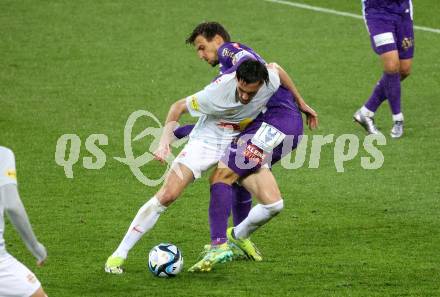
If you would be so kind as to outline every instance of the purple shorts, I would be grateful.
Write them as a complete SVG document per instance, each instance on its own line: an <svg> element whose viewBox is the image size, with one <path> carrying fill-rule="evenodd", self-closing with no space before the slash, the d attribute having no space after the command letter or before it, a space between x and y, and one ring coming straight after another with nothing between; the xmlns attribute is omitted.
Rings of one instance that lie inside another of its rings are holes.
<svg viewBox="0 0 440 297"><path fill-rule="evenodd" d="M275 108L268 108L266 112L261 114L230 144L221 160L225 164L242 178L255 172L264 164L273 165L286 155L296 148L303 134L303 124L301 112L297 109Z"/></svg>
<svg viewBox="0 0 440 297"><path fill-rule="evenodd" d="M368 29L373 50L379 55L390 51L397 50L400 59L408 59L413 58L414 52L414 38L413 23L411 15L411 10L407 12L399 15L395 14L391 16L387 16L386 12L380 13L377 12L373 13L368 13L365 17L366 24Z"/></svg>

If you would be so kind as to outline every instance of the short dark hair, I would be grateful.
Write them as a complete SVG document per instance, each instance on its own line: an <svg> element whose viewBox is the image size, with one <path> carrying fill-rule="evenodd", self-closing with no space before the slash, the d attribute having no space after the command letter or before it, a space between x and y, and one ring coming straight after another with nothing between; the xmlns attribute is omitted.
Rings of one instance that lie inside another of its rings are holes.
<svg viewBox="0 0 440 297"><path fill-rule="evenodd" d="M236 71L236 76L237 80L242 80L248 84L258 82L264 82L267 84L269 81L269 76L268 71L265 65L260 62L256 60L248 59L250 60L246 60L239 65Z"/></svg>
<svg viewBox="0 0 440 297"><path fill-rule="evenodd" d="M197 36L201 35L209 41L211 41L217 34L223 38L225 42L230 42L231 40L229 33L226 30L220 23L214 22L205 22L196 26L190 35L186 40L186 43L194 45L194 42L197 37Z"/></svg>

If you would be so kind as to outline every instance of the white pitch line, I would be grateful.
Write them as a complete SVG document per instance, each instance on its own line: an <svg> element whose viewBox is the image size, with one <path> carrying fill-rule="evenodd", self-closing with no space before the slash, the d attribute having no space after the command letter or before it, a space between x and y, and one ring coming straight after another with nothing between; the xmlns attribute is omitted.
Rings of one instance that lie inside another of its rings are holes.
<svg viewBox="0 0 440 297"><path fill-rule="evenodd" d="M309 5L301 3L293 2L278 0L265 0L263 1L269 2L287 5L295 7L314 11L331 14L348 17L359 19L363 19L363 17L364 16L351 13L339 11L331 9L314 6ZM428 32L440 34L440 29L431 28L422 26L415 26L413 27L417 30L426 31Z"/></svg>

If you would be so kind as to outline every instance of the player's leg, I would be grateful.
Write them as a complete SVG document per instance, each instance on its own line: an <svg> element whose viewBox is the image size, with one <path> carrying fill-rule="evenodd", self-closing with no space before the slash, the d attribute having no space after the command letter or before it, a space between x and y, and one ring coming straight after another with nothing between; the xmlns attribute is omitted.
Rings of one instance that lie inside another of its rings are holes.
<svg viewBox="0 0 440 297"><path fill-rule="evenodd" d="M409 59L400 59L400 67L399 72L400 70L401 81L405 80L406 78L410 76L412 69L412 63L413 59L411 58Z"/></svg>
<svg viewBox="0 0 440 297"><path fill-rule="evenodd" d="M240 136L237 142L232 143L223 157L218 167L211 175L211 201L217 201L219 211L215 212L210 212L210 218L211 236L212 240L219 238L223 240L226 235L226 231L228 214L227 207L232 199L231 194L233 190L231 185L241 177L248 176L255 172L264 164L273 164L280 160L283 156L289 153L297 146L303 132L302 116L298 109L293 105L291 109L282 111L269 109L261 118L257 118ZM263 260L256 248L244 252L257 260ZM288 96L292 103L294 99L287 90L285 93L279 92L282 96ZM247 214L251 206L250 202L246 211Z"/></svg>
<svg viewBox="0 0 440 297"><path fill-rule="evenodd" d="M397 26L396 35L396 39L398 51L398 55L400 60L399 67L400 81L402 81L410 75L411 71L412 64L412 60L414 53L414 37L412 15L412 8L410 8L410 11L402 16L401 22ZM391 137L395 138L399 138L403 135L404 119L401 109L400 96L399 101L394 102L390 101L390 106L392 111L392 115L393 125L390 133Z"/></svg>
<svg viewBox="0 0 440 297"><path fill-rule="evenodd" d="M274 177L269 169L265 168L261 168L255 173L246 177L242 181L243 185L249 190L254 197L256 197L259 203L252 208L247 218L241 223L238 226L228 229L228 239L235 244L244 250L252 249L252 243L247 240L256 230L268 222L283 209L283 201L277 184ZM247 254L252 258L260 255Z"/></svg>
<svg viewBox="0 0 440 297"><path fill-rule="evenodd" d="M375 113L378 108L386 98L396 106L400 104L400 88L399 59L396 41L396 27L393 21L386 20L380 16L376 16L372 14L368 14L369 16L366 20L367 29L370 35L371 45L375 53L379 55L382 62L384 71L382 77L376 84L370 97L358 111L353 115L353 119L365 128L369 134L376 134L381 132L375 127L374 118Z"/></svg>
<svg viewBox="0 0 440 297"><path fill-rule="evenodd" d="M232 197L233 195L232 203L232 207L233 225L236 226L242 222L247 216L252 206L252 197L249 191L241 185L235 182L232 186Z"/></svg>
<svg viewBox="0 0 440 297"><path fill-rule="evenodd" d="M162 187L157 193L140 208L128 229L124 237L116 250L107 260L105 267L105 271L109 273L118 274L124 273L121 267L127 257L129 252L142 237L147 232L153 227L161 215L171 203L175 201L186 187L190 183L194 180L193 172L185 165L178 163L174 163L172 168L168 174Z"/></svg>
<svg viewBox="0 0 440 297"><path fill-rule="evenodd" d="M195 125L183 125L185 126L180 126L176 128L173 132L175 137L178 139L180 139L188 136L191 132Z"/></svg>
<svg viewBox="0 0 440 297"><path fill-rule="evenodd" d="M232 247L228 242L226 232L228 223L228 219L231 211L233 195L233 189L232 185L237 181L239 176L237 175L228 168L224 168L224 173L232 175L227 179L223 178L221 183L216 183L212 184L213 179L216 180L216 173L222 172L218 167L210 177L211 185L210 191L211 195L209 210L209 219L210 227L211 243L205 247L202 257L192 266L187 270L190 272L209 272L218 263L223 263L231 260L233 256L236 258L242 257L244 254L242 250L234 245Z"/></svg>

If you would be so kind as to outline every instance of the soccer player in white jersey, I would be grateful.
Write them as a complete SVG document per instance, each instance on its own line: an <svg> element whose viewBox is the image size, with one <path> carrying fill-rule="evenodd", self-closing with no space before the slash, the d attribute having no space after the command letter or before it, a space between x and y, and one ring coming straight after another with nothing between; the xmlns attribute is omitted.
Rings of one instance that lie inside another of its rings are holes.
<svg viewBox="0 0 440 297"><path fill-rule="evenodd" d="M201 91L193 95L175 102L171 107L165 123L165 129L161 138L159 147L155 154L157 159L164 160L170 152L170 145L174 138L173 131L181 115L188 112L193 116L200 117L190 136L189 141L175 160L160 190L146 203L139 210L122 241L116 250L108 259L105 265L105 272L119 274L123 272L122 266L129 252L139 239L153 227L162 212L178 198L185 188L205 171L216 164L222 156L225 149L244 127L248 124L264 109L267 102L280 86L280 78L277 69L267 69L265 65L255 60L250 60L242 63L235 72L221 76ZM232 251L226 250L224 255L225 259L232 257Z"/></svg>
<svg viewBox="0 0 440 297"><path fill-rule="evenodd" d="M18 192L17 187L14 153L9 149L0 146L0 297L47 297L39 281L31 271L6 251L3 235L4 231L4 213L7 213L11 221L19 232L27 247L37 260L37 266L42 266L47 256L45 247L39 242L34 234Z"/></svg>

